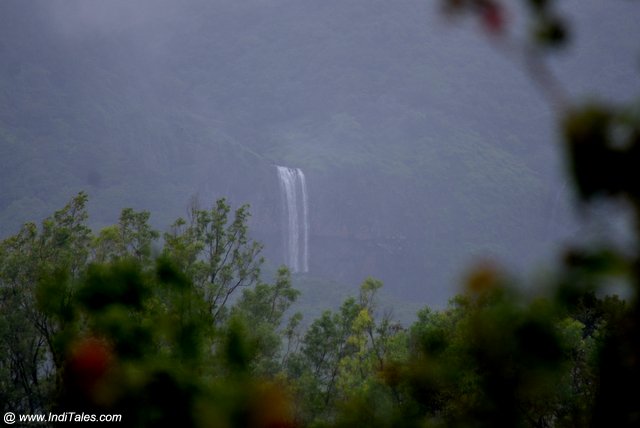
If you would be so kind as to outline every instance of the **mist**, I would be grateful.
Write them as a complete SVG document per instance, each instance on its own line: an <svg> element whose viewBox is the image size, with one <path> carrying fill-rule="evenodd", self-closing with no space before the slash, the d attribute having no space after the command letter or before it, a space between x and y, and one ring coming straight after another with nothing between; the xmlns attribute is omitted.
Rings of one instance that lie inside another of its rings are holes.
<svg viewBox="0 0 640 428"><path fill-rule="evenodd" d="M428 2L251 0L247 1L2 1L0 12L0 235L12 235L24 221L39 221L83 189L89 193L92 226L97 229L115 222L122 207L151 210L153 226L165 231L195 197L205 206L224 196L234 205L251 204L251 234L264 244L269 269L286 262L285 245L287 234L276 165L301 169L306 177L309 204L308 271L293 276L300 288L329 286L339 297L352 292L369 275L383 280L389 305L412 312L425 304L441 307L454 295L464 266L479 260L494 260L518 274L545 266L551 256L588 227L575 217L554 121L554 109L518 60L490 41L472 21L453 26ZM564 6L577 33L588 27L588 34L552 58L552 67L565 91L578 99L596 95L616 102L638 91L637 58L627 53L638 48L637 6L627 2L570 1Z"/></svg>

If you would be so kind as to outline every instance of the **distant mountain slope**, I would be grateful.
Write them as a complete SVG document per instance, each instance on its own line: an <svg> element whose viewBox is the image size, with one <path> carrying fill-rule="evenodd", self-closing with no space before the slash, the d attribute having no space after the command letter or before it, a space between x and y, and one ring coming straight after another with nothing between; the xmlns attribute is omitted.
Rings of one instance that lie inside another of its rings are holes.
<svg viewBox="0 0 640 428"><path fill-rule="evenodd" d="M355 284L368 274L380 277L399 293L444 303L459 266L475 255L495 256L522 268L562 235L568 220L568 204L560 197L559 156L548 109L530 81L473 30L453 30L435 12L432 2L413 0L354 0L348 1L246 0L34 1L4 0L0 10L0 236L12 234L22 222L46 216L80 190L89 191L95 226L113 223L124 206L152 210L155 224L162 229L183 212L193 194L207 204L217 197L228 196L234 204L252 203L254 233L268 245L270 258L277 264L281 245L280 198L273 163L301 167L307 172L311 207L312 272ZM588 0L575 9L577 25L589 25L596 15L603 18L590 54L560 57L556 65L572 91L579 93L601 82L606 95L619 98L631 81L629 54L630 36L622 47L613 42L623 32L636 31L625 6L605 6ZM601 58L617 65L598 69Z"/></svg>

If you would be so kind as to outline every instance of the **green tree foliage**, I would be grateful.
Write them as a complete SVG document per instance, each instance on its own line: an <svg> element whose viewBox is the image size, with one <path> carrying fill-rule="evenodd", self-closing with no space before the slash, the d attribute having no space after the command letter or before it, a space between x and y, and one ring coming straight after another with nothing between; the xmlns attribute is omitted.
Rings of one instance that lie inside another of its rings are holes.
<svg viewBox="0 0 640 428"><path fill-rule="evenodd" d="M454 298L444 311L422 310L408 332L396 328L386 335L368 303L373 284L363 284L360 300L347 299L338 313L326 312L311 324L303 339L300 353L289 361L289 375L296 389L298 418L301 422L342 426L411 426L462 427L529 426L533 427L636 426L640 422L637 388L640 377L638 340L640 320L638 297L640 289L640 195L636 171L640 162L640 120L636 104L614 106L593 101L583 104L570 102L543 59L546 52L562 47L569 39L569 30L554 1L526 1L530 8L530 41L524 48L525 68L558 111L568 166L584 208L596 201L612 202L627 208L636 227L633 246L612 243L577 245L567 250L556 274L539 285L536 294L524 294L519 282L493 266L480 266L469 274L464 294ZM477 17L488 32L510 47L507 16L500 1L443 1L449 12ZM608 289L610 283L626 285L629 298L623 301Z"/></svg>
<svg viewBox="0 0 640 428"><path fill-rule="evenodd" d="M170 232L164 235L165 241L164 254L189 275L207 303L215 323L220 322L227 316L227 304L232 295L242 288L255 285L258 280L263 259L258 256L262 248L261 244L250 240L247 235L248 206L242 206L235 211L233 220L229 221L230 208L224 199L219 199L211 210L200 209L195 202L191 208L189 221L180 218L173 224Z"/></svg>
<svg viewBox="0 0 640 428"><path fill-rule="evenodd" d="M112 261L124 258L132 257L144 264L150 261L152 246L153 242L159 237L159 233L151 228L148 223L150 217L150 213L146 211L136 212L131 208L127 208L122 210L118 224L102 229L99 234L94 240L94 259L98 262Z"/></svg>
<svg viewBox="0 0 640 428"><path fill-rule="evenodd" d="M588 406L593 396L593 384L584 369L594 361L594 333L583 336L584 324L567 316L551 299L541 298L529 300L519 296L499 274L479 269L468 282L470 291L452 301L448 310L442 313L422 312L418 322L412 327L412 360L408 366L400 368L404 391L420 413L414 423L426 422L430 425L461 426L584 426L584 411L577 411L576 407Z"/></svg>
<svg viewBox="0 0 640 428"><path fill-rule="evenodd" d="M50 398L55 381L55 371L62 366L62 357L55 341L57 335L67 320L69 305L68 280L79 277L88 260L91 240L90 229L86 226L87 214L86 208L87 194L81 193L63 208L44 220L40 231L33 222L25 224L17 234L0 243L0 303L3 316L2 354L0 366L5 374L1 382L8 395L4 401L7 411L11 409L30 411L41 409ZM50 316L51 308L65 315L57 319Z"/></svg>
<svg viewBox="0 0 640 428"><path fill-rule="evenodd" d="M52 410L60 412L70 409L96 413L122 413L125 426L151 426L170 423L185 426L268 426L272 424L286 424L289 417L285 396L275 384L257 375L252 369L255 359L264 358L250 340L244 320L239 317L216 329L208 306L190 279L174 267L170 260L159 258L153 264L153 269L146 269L133 259L117 261L111 264L91 265L77 285L73 300L73 322L57 336L64 355L64 365L61 372L62 383Z"/></svg>
<svg viewBox="0 0 640 428"><path fill-rule="evenodd" d="M387 361L402 361L406 341L400 327L390 321L390 316L379 317L376 310L377 303L376 294L383 283L368 277L361 286L358 299L351 297L346 299L337 312L326 311L317 319L312 322L302 339L299 351L292 354L287 361L288 375L295 394L296 416L298 422L304 425L312 423L324 423L335 420L340 404L355 397L368 397L376 393L377 389L389 389L380 380L379 374L386 369Z"/></svg>
<svg viewBox="0 0 640 428"><path fill-rule="evenodd" d="M337 311L325 311L302 332L301 313L286 319L298 294L285 267L279 270L272 285L260 280L261 246L248 238L246 205L233 214L223 198L206 211L193 204L188 220L178 219L164 236L164 245L157 256L152 252L159 233L148 226L149 213L124 209L118 223L95 234L87 227L87 196L83 193L42 222L41 228L30 222L0 244L0 405L3 411L26 413L68 410L124 414L124 425L236 426L507 427L634 427L640 424L638 389L640 382L640 193L635 173L640 160L640 119L634 106L610 106L603 103L569 104L544 67L543 54L566 43L569 33L553 2L530 0L532 59L537 80L558 106L564 146L578 196L586 207L596 201L623 203L635 224L632 246L613 242L575 246L565 252L558 270L530 293L500 268L486 263L470 271L463 291L443 310L422 309L408 330L392 322L391 316L379 313L377 294L382 284L370 277L362 283L358 297L347 298ZM502 4L495 0L443 1L449 11L477 16L493 37L508 37ZM623 300L608 289L610 283L626 286L629 298Z"/></svg>
<svg viewBox="0 0 640 428"><path fill-rule="evenodd" d="M358 297L346 299L337 311L326 311L302 333L299 312L284 321L299 292L292 288L288 269L280 268L273 284L261 282L259 276L258 245L247 239L245 206L228 222L229 207L221 199L212 211L193 210L190 224L178 219L167 238L160 257L153 258L150 250L158 234L148 226L149 213L124 210L119 222L94 235L87 226L86 195L80 194L65 207L43 221L41 229L30 223L0 245L2 306L0 377L4 410L25 412L77 410L122 413L130 426L147 426L170 421L190 426L206 426L212 419L233 426L266 426L270 423L327 426L596 426L617 407L621 424L634 420L632 401L613 388L634 375L634 362L625 363L635 353L628 335L633 331L635 299L627 303L616 296L599 296L600 283L615 280L633 283L636 273L627 254L607 248L567 252L564 266L544 293L533 298L518 291L514 280L492 266L482 266L470 273L465 290L443 312L424 308L410 329L401 328L388 314L380 315L377 294L383 283L369 277L362 283ZM212 291L222 288L228 295L213 305ZM232 301L231 294L242 287L242 294Z"/></svg>
<svg viewBox="0 0 640 428"><path fill-rule="evenodd" d="M302 315L298 313L293 315L285 330L280 329L286 312L299 295L299 291L292 288L289 271L287 267L282 267L278 270L274 285L259 283L253 288L245 288L239 302L233 307L232 314L241 316L251 328L251 337L257 349L259 356L254 362L256 373L275 375L281 370L286 355L281 355L282 339L293 341L292 332ZM286 330L291 333L285 334Z"/></svg>
<svg viewBox="0 0 640 428"><path fill-rule="evenodd" d="M338 420L346 426L355 423L384 426L535 426L636 426L640 421L636 388L640 377L638 337L640 321L638 294L640 290L640 257L637 244L640 240L640 196L636 171L640 160L640 119L635 106L613 106L603 103L570 103L544 62L544 53L564 45L569 31L557 12L556 1L527 1L531 8L531 42L525 48L526 68L559 111L559 124L563 132L563 143L578 195L586 206L593 202L624 201L635 224L634 246L621 246L613 242L597 246L585 245L567 250L560 270L545 292L539 289L536 296L522 296L516 282L494 268L484 266L474 271L467 281L465 293L454 299L447 310L438 313L425 308L411 331L408 360L385 372L383 379L400 393L400 405L383 417L373 417L375 410L355 398ZM491 35L508 45L510 36L503 4L497 0L443 1L449 12L477 17ZM630 298L625 302L610 293L606 286L611 282L628 285Z"/></svg>
<svg viewBox="0 0 640 428"><path fill-rule="evenodd" d="M148 225L150 213L124 209L117 224L103 229L95 236L87 225L86 194L81 193L62 209L43 221L41 228L29 222L17 234L0 243L0 306L3 316L0 325L0 379L3 411L30 412L77 410L108 411L126 414L129 426L147 426L169 421L188 426L200 425L195 408L204 406L208 415L238 426L262 426L262 417L277 421L287 417L286 399L280 388L264 380L280 372L282 363L280 329L286 312L299 293L291 287L289 270L281 268L273 285L259 281L261 246L247 239L247 207L238 208L232 221L228 219L230 207L220 199L211 211L194 209L190 226L180 219L167 238L161 257L153 257L152 248L159 234ZM241 288L245 291L229 310L231 295ZM210 400L223 403L219 407L204 405ZM260 413L259 422L249 420Z"/></svg>

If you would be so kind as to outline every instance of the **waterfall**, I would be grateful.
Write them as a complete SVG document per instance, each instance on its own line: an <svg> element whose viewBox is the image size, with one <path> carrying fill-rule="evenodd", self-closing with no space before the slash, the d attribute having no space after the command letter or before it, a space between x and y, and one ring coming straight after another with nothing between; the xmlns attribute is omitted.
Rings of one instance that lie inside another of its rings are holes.
<svg viewBox="0 0 640 428"><path fill-rule="evenodd" d="M277 166L280 187L283 201L284 221L284 248L285 262L292 272L308 272L308 263L309 253L308 249L309 233L308 210L308 199L305 176L301 169L281 166Z"/></svg>

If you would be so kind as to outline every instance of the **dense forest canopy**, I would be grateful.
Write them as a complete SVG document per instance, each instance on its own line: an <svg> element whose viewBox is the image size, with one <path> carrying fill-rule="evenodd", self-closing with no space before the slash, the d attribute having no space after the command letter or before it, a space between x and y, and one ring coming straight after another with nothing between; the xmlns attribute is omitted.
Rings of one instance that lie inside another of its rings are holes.
<svg viewBox="0 0 640 428"><path fill-rule="evenodd" d="M346 426L512 427L638 426L640 338L640 114L635 63L638 2L566 2L527 0L521 8L496 0L442 0L440 14L418 1L295 2L291 0L256 1L130 2L2 2L0 10L0 120L2 240L0 246L0 404L6 422L24 423L27 414L56 415L119 415L125 426ZM281 262L283 215L275 165L286 164L300 181L309 178L311 266L293 274ZM549 264L541 274L525 280L517 271L559 239L576 236L560 250L546 255ZM407 320L388 310L391 297L422 307ZM359 288L328 287L332 279L347 282L367 269L382 278L359 278ZM569 218L570 193L578 211L595 224ZM462 279L456 296L446 279L454 269ZM485 260L470 267L463 263L472 254ZM558 173L561 152L565 174ZM435 37L445 31L451 42Z"/></svg>

